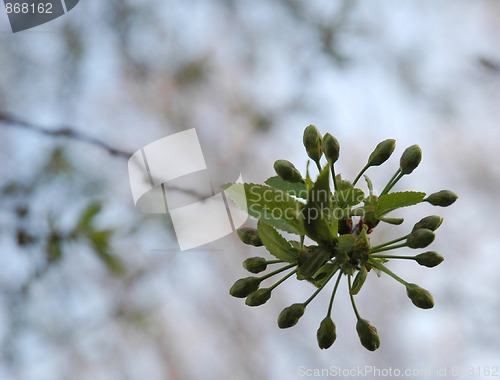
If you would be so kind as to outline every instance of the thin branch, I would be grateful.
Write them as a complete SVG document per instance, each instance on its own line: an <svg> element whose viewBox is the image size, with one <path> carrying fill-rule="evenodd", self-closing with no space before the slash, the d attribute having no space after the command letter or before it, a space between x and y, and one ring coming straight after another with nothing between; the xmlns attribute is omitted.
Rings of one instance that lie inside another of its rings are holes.
<svg viewBox="0 0 500 380"><path fill-rule="evenodd" d="M68 126L63 126L59 128L49 129L27 122L11 115L0 110L0 127L13 128L20 128L32 132L51 137L61 137L70 139L89 144L104 150L112 156L129 160L133 153L114 148L101 140L75 130ZM200 200L206 199L207 197L191 189L187 189L165 184L166 190L178 191L192 196Z"/></svg>
<svg viewBox="0 0 500 380"><path fill-rule="evenodd" d="M100 148L108 152L110 155L128 159L132 156L132 153L117 149L98 139L75 130L68 126L64 126L54 129L49 129L24 121L6 113L0 111L0 126L13 128L16 127L20 128L44 135L54 137L63 137L76 140L90 144Z"/></svg>

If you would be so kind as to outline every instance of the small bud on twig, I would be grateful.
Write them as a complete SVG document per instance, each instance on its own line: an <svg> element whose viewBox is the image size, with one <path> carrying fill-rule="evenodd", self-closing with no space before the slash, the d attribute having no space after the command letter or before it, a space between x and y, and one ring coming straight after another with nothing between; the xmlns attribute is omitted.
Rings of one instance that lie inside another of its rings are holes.
<svg viewBox="0 0 500 380"><path fill-rule="evenodd" d="M388 139L379 143L369 157L367 166L378 166L387 161L392 154L395 148L395 139Z"/></svg>
<svg viewBox="0 0 500 380"><path fill-rule="evenodd" d="M425 228L421 228L414 231L408 236L407 241L407 246L414 249L419 248L424 248L431 244L435 237L434 233L430 230Z"/></svg>
<svg viewBox="0 0 500 380"><path fill-rule="evenodd" d="M322 137L320 133L316 127L312 124L305 128L303 136L303 143L306 149L308 155L319 167L319 162L322 155Z"/></svg>
<svg viewBox="0 0 500 380"><path fill-rule="evenodd" d="M327 349L332 346L336 339L336 328L334 323L330 316L328 316L323 319L317 332L317 339L320 349Z"/></svg>
<svg viewBox="0 0 500 380"><path fill-rule="evenodd" d="M434 267L438 265L442 262L444 261L444 257L438 253L434 251L427 251L429 252L422 253L416 256L415 258L418 263L419 264L423 266L430 267Z"/></svg>
<svg viewBox="0 0 500 380"><path fill-rule="evenodd" d="M422 157L422 153L421 148L417 145L412 145L405 150L402 155L400 161L401 174L408 174L412 173L417 166L418 166L421 161Z"/></svg>
<svg viewBox="0 0 500 380"><path fill-rule="evenodd" d="M440 191L432 194L427 197L427 198L423 200L426 201L435 206L447 207L448 206L454 203L458 198L456 194L449 190L442 190Z"/></svg>
<svg viewBox="0 0 500 380"><path fill-rule="evenodd" d="M293 183L299 182L303 182L303 179L299 171L295 167L292 163L286 160L277 160L274 164L274 168L279 177L286 181Z"/></svg>
<svg viewBox="0 0 500 380"><path fill-rule="evenodd" d="M330 134L326 133L323 138L322 147L323 153L324 151L325 156L329 162L334 163L338 160L340 152L340 146L338 140Z"/></svg>
<svg viewBox="0 0 500 380"><path fill-rule="evenodd" d="M375 351L380 345L380 338L378 334L377 329L366 320L361 318L357 320L356 329L362 345L370 351Z"/></svg>
<svg viewBox="0 0 500 380"><path fill-rule="evenodd" d="M413 226L412 232L418 229L425 228L430 230L433 231L437 230L443 222L443 218L439 216L435 215L431 215L423 218Z"/></svg>
<svg viewBox="0 0 500 380"><path fill-rule="evenodd" d="M242 298L246 297L252 293L257 290L262 280L257 277L248 277L237 280L230 289L230 293L233 297Z"/></svg>
<svg viewBox="0 0 500 380"><path fill-rule="evenodd" d="M270 299L271 295L271 289L267 288L261 288L263 289L259 289L247 296L246 301L245 299L245 304L249 306L259 306L265 303Z"/></svg>
<svg viewBox="0 0 500 380"><path fill-rule="evenodd" d="M249 227L243 227L238 229L237 228L237 232L238 236L242 242L246 244L251 245L258 247L263 245L263 244L259 236L257 229Z"/></svg>
<svg viewBox="0 0 500 380"><path fill-rule="evenodd" d="M278 326L283 329L291 327L295 325L302 316L304 314L305 308L304 304L300 303L296 303L284 309L280 314L278 318Z"/></svg>
<svg viewBox="0 0 500 380"><path fill-rule="evenodd" d="M267 260L261 257L253 257L246 259L243 263L243 267L247 270L252 273L259 273L266 270L267 266Z"/></svg>
<svg viewBox="0 0 500 380"><path fill-rule="evenodd" d="M422 288L415 284L408 284L406 288L408 297L410 298L414 305L420 308L425 309L431 309L434 305L434 301L432 296L430 292Z"/></svg>

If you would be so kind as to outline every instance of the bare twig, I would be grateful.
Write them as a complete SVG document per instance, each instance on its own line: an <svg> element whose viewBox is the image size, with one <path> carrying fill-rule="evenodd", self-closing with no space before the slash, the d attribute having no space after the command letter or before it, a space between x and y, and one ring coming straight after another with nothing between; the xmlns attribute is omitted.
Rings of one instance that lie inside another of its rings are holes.
<svg viewBox="0 0 500 380"><path fill-rule="evenodd" d="M68 126L63 126L58 128L50 129L27 122L11 115L0 110L0 127L22 128L29 131L51 137L61 137L71 139L89 144L95 146L104 150L112 156L123 158L128 160L132 155L132 153L115 148L96 138L75 130ZM207 197L191 189L179 188L180 187L165 184L165 188L168 190L177 191L190 195L200 200L206 199Z"/></svg>
<svg viewBox="0 0 500 380"><path fill-rule="evenodd" d="M68 126L63 126L59 128L49 129L24 121L4 112L0 111L0 126L7 127L17 127L41 134L54 137L64 137L76 140L90 144L100 148L106 150L110 155L128 159L132 156L132 153L117 149L112 147L103 141L75 130Z"/></svg>

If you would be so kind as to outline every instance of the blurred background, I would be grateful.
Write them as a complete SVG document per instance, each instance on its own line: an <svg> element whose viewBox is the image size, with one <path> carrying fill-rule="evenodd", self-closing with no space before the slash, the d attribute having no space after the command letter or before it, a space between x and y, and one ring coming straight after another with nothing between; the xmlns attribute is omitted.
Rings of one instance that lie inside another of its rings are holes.
<svg viewBox="0 0 500 380"><path fill-rule="evenodd" d="M299 369L357 368L447 370L445 378L479 378L479 371L500 365L500 318L498 250L500 167L497 163L500 132L500 3L494 1L311 1L285 0L249 1L223 0L83 0L68 15L34 29L12 35L5 11L0 16L0 379L44 380L75 379L109 380L120 379L302 379ZM375 244L404 235L423 215L440 214L445 220L431 248L445 255L445 263L432 270L407 261L390 264L392 269L406 279L432 291L437 305L431 311L414 308L401 285L389 278L371 273L357 300L360 313L377 327L383 343L374 354L360 346L345 283L341 284L333 309L338 338L330 349L321 351L316 344L316 329L326 313L329 290L315 298L296 327L280 331L275 322L283 307L307 299L314 288L309 284L289 279L264 307L250 308L227 293L234 280L247 275L240 263L249 256L270 256L264 249L245 246L233 234L207 246L180 253L168 215L144 215L134 208L127 171L127 158L144 145L176 132L195 127L207 160L239 168L247 182L261 183L272 174L275 159L290 159L304 174L307 159L301 140L303 128L312 123L341 142L341 157L336 170L352 181L377 143L389 137L398 141L391 161L367 172L379 192L399 165L399 156L408 145L419 144L424 152L421 167L398 183L395 189L431 192L451 188L461 197L451 208L437 208L424 204L392 213L406 218L403 226L379 226L371 238ZM453 368L475 367L474 376L453 376Z"/></svg>

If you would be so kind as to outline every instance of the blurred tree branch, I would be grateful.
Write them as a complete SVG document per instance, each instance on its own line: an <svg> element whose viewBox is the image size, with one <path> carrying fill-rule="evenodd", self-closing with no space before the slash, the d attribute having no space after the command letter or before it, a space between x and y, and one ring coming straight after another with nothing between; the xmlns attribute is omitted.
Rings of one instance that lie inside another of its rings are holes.
<svg viewBox="0 0 500 380"><path fill-rule="evenodd" d="M112 156L123 158L128 160L132 155L133 153L118 149L113 147L101 140L77 131L71 127L67 126L63 126L58 128L50 129L27 122L0 110L0 127L21 128L36 133L52 137L62 137L79 141L92 145L104 150ZM193 190L170 185L166 185L166 190L177 191L194 197L199 200L203 200L207 197Z"/></svg>
<svg viewBox="0 0 500 380"><path fill-rule="evenodd" d="M317 31L319 38L322 43L322 48L324 53L332 58L334 62L340 65L344 64L349 58L348 56L341 51L340 42L341 35L349 25L349 17L356 5L356 1L352 0L344 0L340 3L337 14L328 22L311 17L305 10L305 3L297 0L278 0L287 7L291 15L298 21L308 26L313 30Z"/></svg>
<svg viewBox="0 0 500 380"><path fill-rule="evenodd" d="M111 155L129 159L132 153L117 149L98 139L75 130L68 126L63 126L58 128L52 129L45 128L20 119L2 111L0 111L0 126L7 127L15 127L24 129L41 134L54 137L64 137L76 140L90 144L105 150Z"/></svg>

